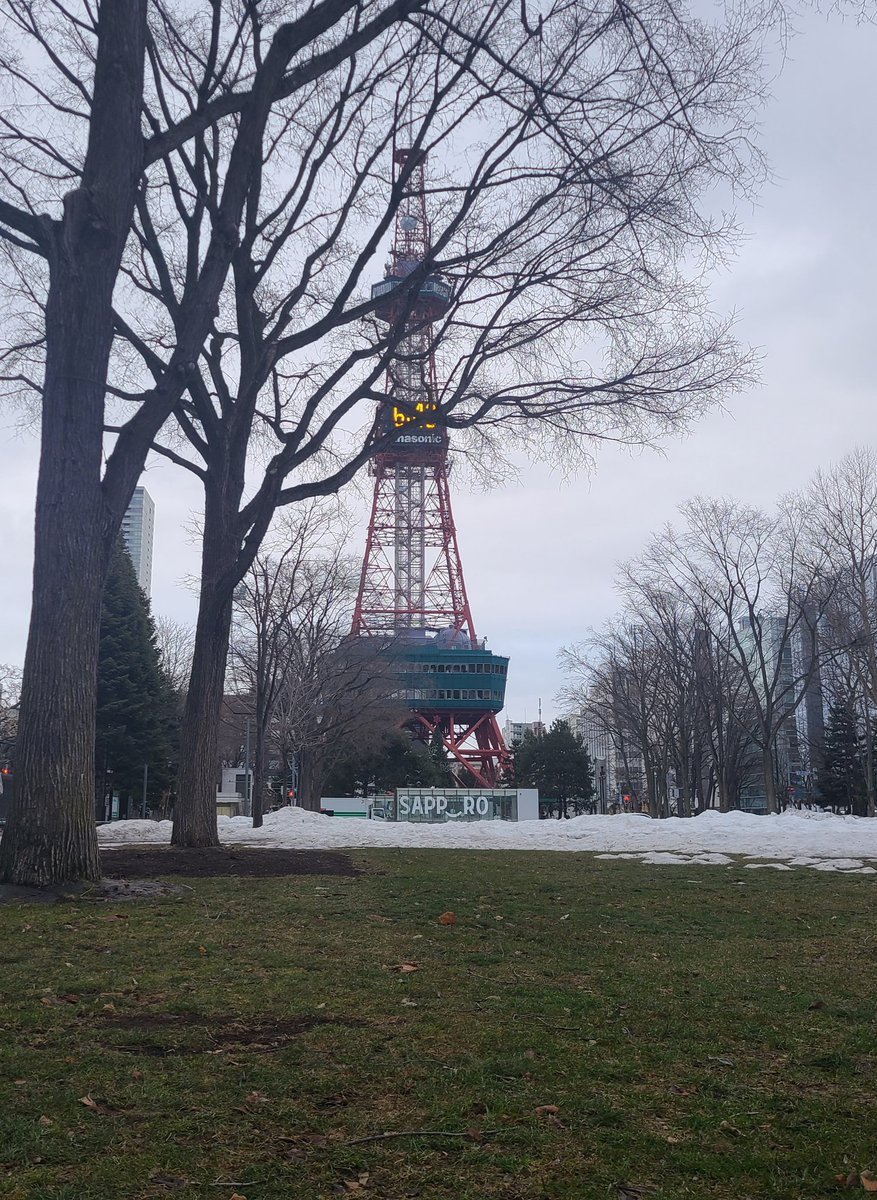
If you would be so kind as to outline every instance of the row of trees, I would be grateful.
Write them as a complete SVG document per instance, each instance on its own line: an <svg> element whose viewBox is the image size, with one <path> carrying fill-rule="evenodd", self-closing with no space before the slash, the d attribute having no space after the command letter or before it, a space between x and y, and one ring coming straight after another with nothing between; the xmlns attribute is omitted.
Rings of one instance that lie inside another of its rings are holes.
<svg viewBox="0 0 877 1200"><path fill-rule="evenodd" d="M306 502L299 512L279 522L236 591L227 683L249 717L253 738L252 816L255 826L262 823L269 755L284 766L295 761L300 801L308 808L317 808L328 779L342 759L373 758L395 720L390 697L394 685L389 644L378 639L354 640L349 637L358 576L357 564L346 555L349 524L337 503Z"/></svg>
<svg viewBox="0 0 877 1200"><path fill-rule="evenodd" d="M791 787L808 784L831 802L849 803L856 812L875 814L873 754L877 684L877 455L872 448L859 448L828 471L820 471L803 491L785 497L771 514L731 500L697 498L682 506L679 523L656 534L640 557L623 568L618 583L625 604L619 617L584 642L560 653L568 678L564 701L610 739L625 789L643 793L653 817L670 812L670 780L678 793L677 810L684 816L713 803L723 810L739 805L744 789L755 785L764 793L769 811L778 812ZM823 720L826 706L831 713L827 745ZM860 760L854 771L845 761L852 755Z"/></svg>
<svg viewBox="0 0 877 1200"><path fill-rule="evenodd" d="M702 265L727 247L731 224L712 220L702 201L718 182L746 190L762 169L752 136L760 93L760 48L767 26L758 0L729 6L727 17L702 23L670 0L588 4L550 0L535 13L515 0L290 0L274 6L200 0L173 7L156 0L47 0L39 6L2 0L0 210L7 347L2 368L11 398L40 407L41 447L35 518L34 594L19 717L16 796L0 850L0 877L27 884L98 876L92 802L101 595L123 514L150 452L197 476L204 493L200 601L182 723L174 842L194 847L216 843L214 771L234 594L256 559L276 508L337 491L387 442L373 416L419 287L433 273L451 281L454 300L433 330L444 377L439 419L486 456L504 427L543 451L586 455L594 437L647 441L684 424L751 376L751 363L703 300ZM377 323L369 286L382 276L382 251L415 167L425 153L430 159L431 256L407 278L398 321ZM391 166L397 144L415 151L394 175Z"/></svg>

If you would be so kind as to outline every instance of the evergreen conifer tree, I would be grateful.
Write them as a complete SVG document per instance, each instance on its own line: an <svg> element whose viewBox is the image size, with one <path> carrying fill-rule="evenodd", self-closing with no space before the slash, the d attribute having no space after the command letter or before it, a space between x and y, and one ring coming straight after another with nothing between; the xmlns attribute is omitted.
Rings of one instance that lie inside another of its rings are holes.
<svg viewBox="0 0 877 1200"><path fill-rule="evenodd" d="M863 816L867 814L867 798L865 752L855 714L847 703L831 704L825 732L824 753L824 766L819 779L819 790L824 804L833 807L849 807L852 813Z"/></svg>
<svg viewBox="0 0 877 1200"><path fill-rule="evenodd" d="M570 802L577 813L591 806L594 794L593 766L587 748L565 720L555 720L548 731L540 736L527 734L515 751L515 774L518 786L538 787L541 797L556 801L559 818L567 815Z"/></svg>
<svg viewBox="0 0 877 1200"><path fill-rule="evenodd" d="M434 776L429 782L437 787L453 785L453 778L444 745L441 730L437 727L429 741L429 755L434 765Z"/></svg>
<svg viewBox="0 0 877 1200"><path fill-rule="evenodd" d="M133 815L141 799L144 767L148 767L148 798L154 799L170 786L176 752L178 700L162 669L149 602L139 584L130 558L119 538L111 563L103 595L99 653L96 758L98 797L103 796L108 784L123 797L134 796ZM104 816L100 802L97 816Z"/></svg>

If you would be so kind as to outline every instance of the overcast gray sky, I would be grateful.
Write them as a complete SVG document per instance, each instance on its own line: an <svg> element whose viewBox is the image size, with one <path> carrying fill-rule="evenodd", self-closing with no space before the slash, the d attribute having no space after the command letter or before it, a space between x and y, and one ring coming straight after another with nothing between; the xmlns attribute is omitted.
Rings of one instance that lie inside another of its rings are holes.
<svg viewBox="0 0 877 1200"><path fill-rule="evenodd" d="M603 622L618 607L612 582L616 563L639 552L651 531L672 518L678 503L696 493L730 494L764 506L858 444L877 439L875 406L877 251L875 200L877 165L877 27L811 13L796 20L797 32L763 118L763 141L774 175L755 209L740 212L748 236L735 262L713 285L716 310L738 310L740 336L763 351L762 387L731 400L727 412L704 419L686 440L666 443L660 454L602 450L593 477L564 481L542 466L526 470L517 484L486 494L455 490L455 511L468 589L478 630L495 652L511 655L506 717L534 720L540 696L546 717L556 714L555 695L562 682L556 663L557 650ZM0 422L2 444L0 614L0 662L22 662L28 619L37 444L7 420ZM157 504L152 598L154 612L190 622L197 602L185 579L197 571L197 545L190 529L201 502L198 481L161 461L149 467L144 482Z"/></svg>

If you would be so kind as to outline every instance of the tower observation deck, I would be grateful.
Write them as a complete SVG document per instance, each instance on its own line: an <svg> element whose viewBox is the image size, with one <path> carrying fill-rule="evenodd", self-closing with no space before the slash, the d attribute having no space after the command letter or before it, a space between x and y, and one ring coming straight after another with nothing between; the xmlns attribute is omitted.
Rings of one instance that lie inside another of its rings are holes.
<svg viewBox="0 0 877 1200"><path fill-rule="evenodd" d="M477 637L466 590L452 510L448 474L448 436L440 412L432 328L447 312L453 296L450 282L423 269L430 257L431 239L425 195L425 153L395 148L394 168L410 170L407 188L397 216L392 251L384 279L371 287L377 318L399 330L400 337L387 377L387 400L380 402L377 425L380 436L393 435L393 442L373 459L374 492L352 632L355 637L384 637L393 644L405 726L426 742L439 733L459 785L492 787L500 783L512 762L495 717L504 705L508 658L492 654Z"/></svg>

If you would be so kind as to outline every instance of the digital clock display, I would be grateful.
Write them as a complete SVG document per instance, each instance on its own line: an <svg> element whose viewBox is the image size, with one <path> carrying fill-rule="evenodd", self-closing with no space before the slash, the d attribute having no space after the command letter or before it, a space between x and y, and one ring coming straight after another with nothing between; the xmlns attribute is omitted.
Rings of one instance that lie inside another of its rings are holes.
<svg viewBox="0 0 877 1200"><path fill-rule="evenodd" d="M383 406L381 425L383 433L396 434L394 445L396 449L412 453L419 451L434 453L447 446L447 435L434 416L438 410L438 403L426 400L410 404L400 403L389 400Z"/></svg>
<svg viewBox="0 0 877 1200"><path fill-rule="evenodd" d="M425 419L423 415L437 411L437 405L433 402L418 402L414 407L413 411L404 409L394 404L391 409L393 427L400 430L413 423L419 428L431 430L436 429L436 423Z"/></svg>

